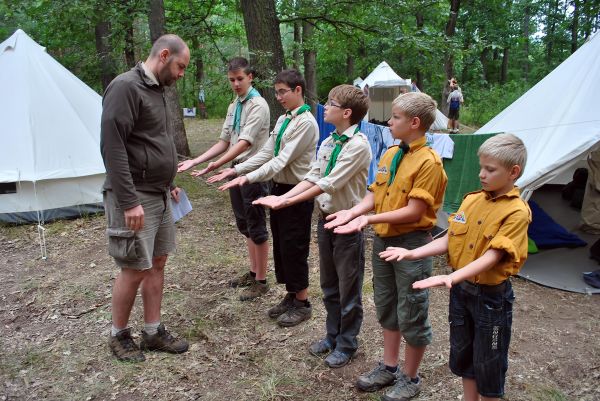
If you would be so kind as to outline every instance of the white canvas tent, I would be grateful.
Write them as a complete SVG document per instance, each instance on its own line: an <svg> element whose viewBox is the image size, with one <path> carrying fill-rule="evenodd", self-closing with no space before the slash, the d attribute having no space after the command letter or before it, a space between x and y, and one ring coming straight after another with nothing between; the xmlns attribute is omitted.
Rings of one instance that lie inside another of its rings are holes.
<svg viewBox="0 0 600 401"><path fill-rule="evenodd" d="M364 90L367 85L371 102L369 112L365 118L366 120L375 119L381 121L386 121L390 118L391 112L391 105L394 99L403 91L411 91L411 83L410 79L403 79L391 68L387 62L383 61L359 84L360 88ZM430 130L439 130L447 128L448 120L444 114L437 110L436 115L436 120Z"/></svg>
<svg viewBox="0 0 600 401"><path fill-rule="evenodd" d="M600 237L580 231L581 215L560 198L560 193L547 188L539 188L545 184L564 184L571 181L575 167L584 166L587 155L600 148L600 115L597 96L600 92L600 35L597 34L531 89L474 134L509 132L513 133L522 139L526 146L528 153L526 168L517 183L522 189L524 198L533 198L555 221L587 242L587 247L574 249L560 248L545 250L535 255L531 255L519 274L539 283L556 288L585 293L599 293L600 289L590 288L582 279L581 272L597 270L599 265L589 258L589 247Z"/></svg>
<svg viewBox="0 0 600 401"><path fill-rule="evenodd" d="M45 52L45 48L39 45L21 30L17 30L12 36L0 44L0 120L4 123L0 133L0 221L11 222L41 222L55 218L74 216L98 210L102 201L101 190L105 171L99 150L101 106L101 97Z"/></svg>

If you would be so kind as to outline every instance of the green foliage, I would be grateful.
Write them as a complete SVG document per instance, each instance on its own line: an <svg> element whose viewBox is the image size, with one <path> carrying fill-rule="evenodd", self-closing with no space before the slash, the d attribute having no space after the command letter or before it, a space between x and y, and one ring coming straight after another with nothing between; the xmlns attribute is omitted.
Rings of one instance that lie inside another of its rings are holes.
<svg viewBox="0 0 600 401"><path fill-rule="evenodd" d="M495 84L488 87L476 87L466 86L460 87L463 91L465 99L465 104L461 107L460 114L460 121L467 125L475 127L481 127L516 100L530 88L528 84L522 81L512 81L504 85Z"/></svg>

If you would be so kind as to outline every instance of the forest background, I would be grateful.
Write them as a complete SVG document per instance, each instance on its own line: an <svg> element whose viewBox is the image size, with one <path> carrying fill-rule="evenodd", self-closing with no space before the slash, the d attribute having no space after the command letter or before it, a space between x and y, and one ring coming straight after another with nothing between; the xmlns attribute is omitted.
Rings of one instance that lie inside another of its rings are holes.
<svg viewBox="0 0 600 401"><path fill-rule="evenodd" d="M191 61L187 73L167 95L173 120L177 148L180 155L190 155L180 107L196 107L200 88L204 90L207 117L222 118L233 96L225 76L225 60L235 56L248 56L259 74L255 84L269 102L274 120L281 112L272 92L273 77L283 68L300 68L307 80L307 99L310 104L326 99L329 88L342 83L350 83L358 76L363 78L382 61L386 60L401 77L413 79L420 89L436 99L442 112L447 110L448 78L456 76L467 100L461 112L461 122L477 127L485 123L525 92L582 45L600 26L600 0L415 0L397 1L319 0L0 0L0 41L9 36L20 27L62 64L100 94L114 77L145 58L153 40L165 32L176 33L188 43L191 50Z"/></svg>

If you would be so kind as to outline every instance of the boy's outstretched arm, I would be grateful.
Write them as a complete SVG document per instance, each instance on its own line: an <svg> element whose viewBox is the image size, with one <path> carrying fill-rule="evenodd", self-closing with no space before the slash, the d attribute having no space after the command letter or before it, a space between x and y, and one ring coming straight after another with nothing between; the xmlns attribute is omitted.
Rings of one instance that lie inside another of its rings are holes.
<svg viewBox="0 0 600 401"><path fill-rule="evenodd" d="M448 251L448 233L442 237L438 238L427 244L416 249L410 250L398 247L388 247L386 250L379 253L379 257L387 261L399 261L404 259L409 260L421 259L426 257L443 254Z"/></svg>
<svg viewBox="0 0 600 401"><path fill-rule="evenodd" d="M192 172L191 175L196 176L201 176L207 174L207 173L219 168L223 165L234 159L241 154L251 146L251 143L245 140L241 139L233 146L223 155L217 160L208 164L206 168Z"/></svg>
<svg viewBox="0 0 600 401"><path fill-rule="evenodd" d="M414 289L423 289L438 286L445 286L450 289L454 283L455 284L477 275L491 268L497 264L505 254L505 251L496 249L489 249L479 258L462 268L455 271L449 275L434 276L424 280L418 281L412 284Z"/></svg>
<svg viewBox="0 0 600 401"><path fill-rule="evenodd" d="M273 195L257 199L252 203L255 205L262 205L276 210L281 208L290 206L296 203L313 198L319 195L323 192L317 185L307 180L303 180L285 194L278 196L273 196Z"/></svg>
<svg viewBox="0 0 600 401"><path fill-rule="evenodd" d="M206 151L204 153L193 159L183 161L178 164L178 168L177 172L182 172L187 170L195 166L211 159L221 154L227 150L229 146L229 142L219 139L219 141L212 146Z"/></svg>

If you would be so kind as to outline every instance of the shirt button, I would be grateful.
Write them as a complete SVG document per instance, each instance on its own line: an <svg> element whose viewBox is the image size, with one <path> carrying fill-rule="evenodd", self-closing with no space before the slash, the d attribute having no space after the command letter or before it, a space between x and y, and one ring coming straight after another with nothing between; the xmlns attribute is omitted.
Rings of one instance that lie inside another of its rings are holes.
<svg viewBox="0 0 600 401"><path fill-rule="evenodd" d="M450 234L452 236L454 236L455 235L453 231L451 231Z"/></svg>
<svg viewBox="0 0 600 401"><path fill-rule="evenodd" d="M483 224L482 223L482 221L480 220L476 223L479 225Z"/></svg>
<svg viewBox="0 0 600 401"><path fill-rule="evenodd" d="M389 191L388 192L387 190L386 195L389 195Z"/></svg>
<svg viewBox="0 0 600 401"><path fill-rule="evenodd" d="M473 249L474 245L473 247L473 244L469 244L469 248L472 249Z"/></svg>

